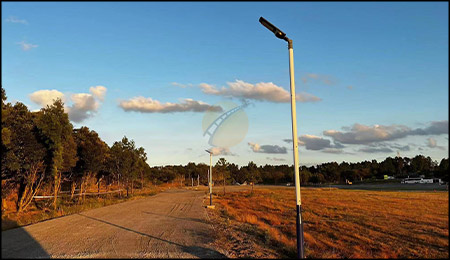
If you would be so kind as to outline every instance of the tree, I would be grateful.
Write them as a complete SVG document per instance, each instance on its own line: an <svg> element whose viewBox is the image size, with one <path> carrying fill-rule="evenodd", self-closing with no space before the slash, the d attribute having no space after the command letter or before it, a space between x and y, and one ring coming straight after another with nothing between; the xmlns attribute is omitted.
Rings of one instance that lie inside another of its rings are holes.
<svg viewBox="0 0 450 260"><path fill-rule="evenodd" d="M78 179L80 180L80 195L82 195L86 188L86 182L93 176L97 176L97 184L99 188L101 177L97 175L105 168L106 154L109 149L108 145L100 139L97 133L87 127L81 127L81 128L73 130L73 134L77 148L76 153L78 160L75 167L75 175L72 181L72 198Z"/></svg>
<svg viewBox="0 0 450 260"><path fill-rule="evenodd" d="M61 173L67 171L76 164L77 158L74 154L76 154L76 148L74 140L73 142L72 131L73 127L69 120L67 113L64 113L64 108L62 100L57 98L51 106L47 105L47 107L42 109L38 114L36 122L40 133L46 145L49 155L49 159L48 164L50 173L53 178L53 191L54 197L53 204L55 211L57 206L57 198L61 185Z"/></svg>
<svg viewBox="0 0 450 260"><path fill-rule="evenodd" d="M226 179L229 175L228 168L229 163L227 162L225 158L220 158L216 164L214 168L216 168L214 169L220 173L221 173L223 182L223 192L225 196L226 190L225 192Z"/></svg>
<svg viewBox="0 0 450 260"><path fill-rule="evenodd" d="M440 163L438 167L438 177L442 178L444 181L448 182L449 180L449 172L448 174L449 166L449 159L447 158L443 158Z"/></svg>
<svg viewBox="0 0 450 260"><path fill-rule="evenodd" d="M143 169L143 163L146 159L146 154L143 147L136 148L134 140L129 140L125 135L121 141L114 143L110 150L110 160L108 164L112 172L116 174L120 183L120 176L124 176L123 177L126 183L127 197L129 194L130 183L131 185L131 191L133 194L133 185L134 181L137 177L139 172Z"/></svg>
<svg viewBox="0 0 450 260"><path fill-rule="evenodd" d="M252 186L251 193L253 193L253 191L254 183L259 182L262 180L261 178L259 169L253 161L250 161L247 166L244 166L245 169L246 167L248 181L250 181Z"/></svg>
<svg viewBox="0 0 450 260"><path fill-rule="evenodd" d="M305 184L308 183L309 180L311 176L311 172L305 167L301 167L300 172L299 170L300 176L300 180L301 184Z"/></svg>
<svg viewBox="0 0 450 260"><path fill-rule="evenodd" d="M9 106L4 108L9 110L7 118L2 118L2 125L9 133L5 143L2 135L2 180L6 180L15 183L19 183L18 199L16 204L18 212L22 212L31 202L34 195L40 190L44 177L44 163L46 152L45 146L40 139L36 125L33 119L33 115L24 104L17 102L13 107Z"/></svg>
<svg viewBox="0 0 450 260"><path fill-rule="evenodd" d="M422 155L418 155L411 159L411 169L413 173L420 174L425 174L429 172L432 168L432 160L430 157L426 157Z"/></svg>
<svg viewBox="0 0 450 260"><path fill-rule="evenodd" d="M143 147L139 147L136 151L137 157L138 157L138 161L136 166L139 173L140 173L141 179L141 187L144 188L144 174L149 171L150 166L146 163L147 159L147 155Z"/></svg>
<svg viewBox="0 0 450 260"><path fill-rule="evenodd" d="M283 173L279 171L274 171L276 172L272 172L274 173L272 174L275 185L277 185L279 180L283 179L284 178L284 174Z"/></svg>

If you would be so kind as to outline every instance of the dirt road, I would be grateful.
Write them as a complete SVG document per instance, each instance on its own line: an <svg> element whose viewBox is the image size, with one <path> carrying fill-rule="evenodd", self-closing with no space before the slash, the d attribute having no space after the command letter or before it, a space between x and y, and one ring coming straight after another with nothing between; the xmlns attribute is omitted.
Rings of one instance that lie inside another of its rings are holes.
<svg viewBox="0 0 450 260"><path fill-rule="evenodd" d="M212 242L212 226L207 222L206 209L201 206L205 195L204 191L179 190L169 190L148 198L130 201L84 212L2 232L2 258L46 258L50 257L65 258L205 258L221 258L226 257L208 244Z"/></svg>

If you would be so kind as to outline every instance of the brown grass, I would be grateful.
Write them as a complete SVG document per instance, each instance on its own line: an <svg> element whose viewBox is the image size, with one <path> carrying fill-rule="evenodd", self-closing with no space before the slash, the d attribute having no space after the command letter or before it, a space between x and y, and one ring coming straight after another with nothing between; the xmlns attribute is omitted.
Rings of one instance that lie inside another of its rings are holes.
<svg viewBox="0 0 450 260"><path fill-rule="evenodd" d="M15 211L15 200L17 199L17 195L13 194L5 200L8 210L2 211L2 231L17 227L23 226L36 223L58 217L72 214L82 212L87 210L124 202L125 201L138 199L154 195L166 189L175 188L168 185L153 186L155 185L141 189L135 189L133 196L126 197L126 191L122 191L122 195L120 198L117 193L88 196L84 199L82 203L78 203L78 197L76 197L72 200L68 197L63 198L58 201L58 206L57 210L54 210L50 203L51 201L47 199L34 201L26 211L19 213ZM93 193L97 192L96 187L90 187L86 190ZM111 190L116 190L118 187L110 187ZM107 192L104 189L99 192Z"/></svg>
<svg viewBox="0 0 450 260"><path fill-rule="evenodd" d="M449 256L448 248L449 244L448 213L448 192L395 192L346 190L323 188L301 188L302 200L305 243L305 255L309 258L445 258ZM216 198L216 202L226 210L228 216L239 222L248 223L268 233L277 248L289 256L295 256L296 248L295 207L295 193L294 189L278 188L276 189L256 189L252 196L247 192L233 192Z"/></svg>

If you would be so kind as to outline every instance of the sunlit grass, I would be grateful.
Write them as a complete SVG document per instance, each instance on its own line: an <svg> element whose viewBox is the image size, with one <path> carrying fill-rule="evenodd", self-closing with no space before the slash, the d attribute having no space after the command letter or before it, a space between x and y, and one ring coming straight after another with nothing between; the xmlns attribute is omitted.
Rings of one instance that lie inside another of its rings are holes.
<svg viewBox="0 0 450 260"><path fill-rule="evenodd" d="M72 201L67 197L58 200L57 210L53 210L50 200L39 200L31 204L30 208L21 213L18 213L14 211L6 212L2 216L2 231L17 227L36 223L54 218L82 212L88 210L115 204L130 200L132 200L154 195L169 187L168 185L163 185L159 186L154 186L143 189L135 189L133 194L126 198L126 191L119 197L117 193L90 196L86 196L84 200L81 203L76 196ZM95 193L96 189L92 188L87 190L87 192ZM14 207L13 201L8 201L10 208Z"/></svg>
<svg viewBox="0 0 450 260"><path fill-rule="evenodd" d="M448 258L448 192L394 192L346 190L323 188L302 188L302 200L304 231L306 248L305 252L307 257L321 258ZM296 249L295 204L295 193L293 189L278 188L276 189L255 189L253 195L249 196L248 192L233 192L216 198L216 202L225 208L228 215L237 221L251 224L267 232L271 238L281 244L291 255L295 255Z"/></svg>

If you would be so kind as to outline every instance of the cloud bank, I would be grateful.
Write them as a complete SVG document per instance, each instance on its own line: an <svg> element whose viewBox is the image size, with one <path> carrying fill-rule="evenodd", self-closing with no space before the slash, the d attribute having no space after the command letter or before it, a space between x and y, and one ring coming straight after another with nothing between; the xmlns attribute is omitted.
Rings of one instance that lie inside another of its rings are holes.
<svg viewBox="0 0 450 260"><path fill-rule="evenodd" d="M368 144L378 142L394 140L413 135L433 135L448 134L448 120L438 121L431 122L429 126L425 128L412 129L403 125L391 125L387 126L381 125L368 126L356 123L346 131L327 130L323 132L324 135L333 138L334 142L339 142L345 144Z"/></svg>
<svg viewBox="0 0 450 260"><path fill-rule="evenodd" d="M345 148L342 144L335 142L335 144L332 144L330 140L322 138L322 137L311 135L303 135L298 138L298 145L303 147L304 145L307 150L323 150L324 152L333 153L338 153L342 152L341 148ZM284 139L282 140L288 143L292 143L292 139Z"/></svg>
<svg viewBox="0 0 450 260"><path fill-rule="evenodd" d="M249 142L248 144L252 150L254 152L259 153L278 154L286 154L287 152L287 148L276 145L260 145L256 143L253 143Z"/></svg>
<svg viewBox="0 0 450 260"><path fill-rule="evenodd" d="M42 107L53 104L54 100L58 99L59 97L64 103L65 101L65 95L61 92L57 90L53 89L54 90L41 90L34 92L33 93L29 95L30 100L35 103L41 106Z"/></svg>
<svg viewBox="0 0 450 260"><path fill-rule="evenodd" d="M202 82L199 86L203 93L210 95L215 95L220 96L254 100L281 103L286 103L290 102L290 93L283 88L276 85L271 82L266 83L262 82L255 84L247 83L241 80L237 80L234 82L227 82L228 87L223 87L219 89L214 86ZM296 100L300 102L314 102L321 101L321 99L313 95L306 93L298 93L296 96Z"/></svg>
<svg viewBox="0 0 450 260"><path fill-rule="evenodd" d="M119 105L125 112L132 111L144 113L161 113L184 112L199 112L212 111L221 112L222 108L219 106L212 106L208 104L201 101L196 101L192 99L184 99L179 103L172 103L168 102L166 103L162 103L157 100L153 100L152 98L147 98L140 96L124 101L120 101Z"/></svg>
<svg viewBox="0 0 450 260"><path fill-rule="evenodd" d="M78 93L72 94L69 98L64 94L57 90L40 90L33 93L29 95L30 100L42 107L53 104L54 100L60 98L65 104L64 110L68 113L70 121L77 122L81 122L90 117L94 116L100 106L100 101L103 101L105 95L107 90L105 86L94 86L90 88L90 93ZM70 106L65 103L68 99L73 103Z"/></svg>

